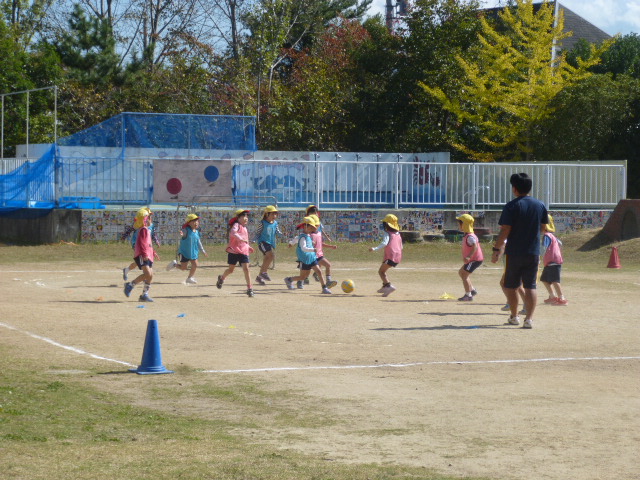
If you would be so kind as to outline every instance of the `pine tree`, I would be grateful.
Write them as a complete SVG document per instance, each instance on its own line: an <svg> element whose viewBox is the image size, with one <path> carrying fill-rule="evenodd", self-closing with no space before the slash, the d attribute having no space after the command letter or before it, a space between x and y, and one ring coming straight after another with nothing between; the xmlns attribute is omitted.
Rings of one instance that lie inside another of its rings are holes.
<svg viewBox="0 0 640 480"><path fill-rule="evenodd" d="M600 54L607 48L608 43L598 47L592 46L594 52L587 60L581 61L574 67L566 61L564 53L555 53L556 45L572 34L564 32L564 23L562 11L555 20L553 5L546 1L534 7L533 0L518 0L513 8L505 8L498 15L497 21L492 24L485 18L481 18L481 30L478 47L469 52L465 57L457 56L457 60L464 72L465 77L460 91L447 93L439 88L421 84L424 90L440 101L444 108L454 114L458 121L461 133L459 137L451 140L450 144L478 161L513 160L528 159L532 151L531 138L534 126L552 114L555 108L554 99L564 88L590 75L588 68L599 62Z"/></svg>

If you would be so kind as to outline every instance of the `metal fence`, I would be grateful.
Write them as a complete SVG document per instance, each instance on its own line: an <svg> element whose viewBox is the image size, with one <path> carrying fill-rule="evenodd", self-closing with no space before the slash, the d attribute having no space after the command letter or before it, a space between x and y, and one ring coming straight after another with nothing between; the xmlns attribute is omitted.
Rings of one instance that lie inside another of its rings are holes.
<svg viewBox="0 0 640 480"><path fill-rule="evenodd" d="M532 195L544 201L549 207L576 208L611 208L626 197L626 167L624 163L608 164L578 163L489 163L483 164L469 163L379 162L347 162L338 160L333 162L319 161L297 162L237 162L239 174L234 176L235 190L245 195L260 193L275 196L281 205L307 203L344 208L380 208L445 207L469 209L498 209L513 197L508 180L513 173L527 172L533 179Z"/></svg>
<svg viewBox="0 0 640 480"><path fill-rule="evenodd" d="M551 208L612 208L622 199L626 198L626 162L534 163L457 163L349 161L340 160L328 161L245 160L236 158L228 160L233 166L231 192L237 199L273 197L278 205L284 207L310 203L337 208L421 208L498 209L513 197L508 177L513 173L526 172L533 178L532 195L542 200ZM97 197L106 205L152 204L154 184L154 158L111 158L57 157L54 178L56 200L69 197ZM9 173L24 163L25 159L4 159L0 162L3 174ZM202 199L194 198L193 203L203 203Z"/></svg>

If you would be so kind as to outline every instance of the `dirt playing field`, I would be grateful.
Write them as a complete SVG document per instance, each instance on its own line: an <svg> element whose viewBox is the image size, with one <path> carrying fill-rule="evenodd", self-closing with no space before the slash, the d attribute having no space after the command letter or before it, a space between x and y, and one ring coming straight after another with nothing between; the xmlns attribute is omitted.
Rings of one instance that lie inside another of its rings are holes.
<svg viewBox="0 0 640 480"><path fill-rule="evenodd" d="M640 325L638 311L638 269L606 269L590 274L563 270L563 283L569 303L567 307L544 306L542 289L532 331L506 324L507 315L499 310L505 300L498 286L501 269L489 263L471 276L479 293L472 303L440 298L446 292L457 298L462 293L456 265L435 262L407 263L389 273L397 291L385 299L374 292L379 288L378 255L366 264L335 264L334 279L352 278L357 286L353 294L320 295L320 287L314 281L303 290L287 291L282 278L293 273L293 263L279 262L268 287L255 286L257 296L248 299L239 269L219 291L214 280L224 267L210 261L198 274L199 285L183 285L186 273L158 271L151 292L155 304L138 303L139 285L129 299L123 295L120 266L105 262L0 266L0 343L20 347L23 357L38 359L43 369L67 369L69 374L84 375L96 387L131 398L132 402L182 413L230 417L235 412L216 410L216 404L200 398L176 398L167 403L145 391L149 385L215 384L239 377L255 380L274 390L293 391L292 410L317 409L327 422L288 429L264 428L234 432L259 441L340 461L418 465L439 470L444 474L484 476L496 479L640 479ZM118 373L139 365L148 319L158 319L164 365L177 372L172 375L90 375L86 372Z"/></svg>

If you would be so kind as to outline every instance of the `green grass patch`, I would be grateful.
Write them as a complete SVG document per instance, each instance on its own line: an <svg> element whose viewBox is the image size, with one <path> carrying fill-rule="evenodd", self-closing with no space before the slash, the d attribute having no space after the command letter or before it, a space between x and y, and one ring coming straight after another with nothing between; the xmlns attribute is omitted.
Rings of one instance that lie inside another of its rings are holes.
<svg viewBox="0 0 640 480"><path fill-rule="evenodd" d="M51 378L52 373L39 372L36 366L15 357L15 352L3 348L0 357L0 467L3 479L45 479L68 478L88 480L177 479L214 479L218 480L259 479L270 480L285 479L308 480L351 479L356 480L377 479L402 480L406 479L451 480L425 468L368 464L354 465L338 462L320 455L312 456L275 448L230 432L240 429L264 428L264 421L255 422L260 415L270 412L275 421L270 427L309 427L312 405L309 410L300 412L286 407L292 396L299 407L299 394L268 389L248 382L228 383L220 387L195 382L185 385L184 395L195 396L214 405L216 401L231 407L241 403L243 414L230 420L221 411L218 415L173 414L161 409L133 406L126 396L96 391L86 374ZM154 397L169 391L154 385Z"/></svg>

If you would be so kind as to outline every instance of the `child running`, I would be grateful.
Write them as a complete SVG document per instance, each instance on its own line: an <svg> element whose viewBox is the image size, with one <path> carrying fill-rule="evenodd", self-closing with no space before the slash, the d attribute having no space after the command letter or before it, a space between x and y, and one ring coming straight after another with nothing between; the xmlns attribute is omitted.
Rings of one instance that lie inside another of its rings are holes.
<svg viewBox="0 0 640 480"><path fill-rule="evenodd" d="M249 268L250 265L249 256L254 250L250 245L247 227L249 210L240 209L235 212L235 216L229 221L230 230L229 231L229 242L226 249L228 256L228 267L223 274L218 276L216 287L220 290L225 280L234 270L237 264L241 265L243 271L247 286L246 294L250 297L254 297Z"/></svg>
<svg viewBox="0 0 640 480"><path fill-rule="evenodd" d="M477 294L477 290L473 286L470 279L470 275L483 263L484 257L483 252L473 228L474 222L474 218L468 214L463 214L456 218L459 224L459 228L464 234L462 241L462 247L463 265L458 272L463 284L465 290L465 294L457 300L460 301L473 301L473 297Z"/></svg>
<svg viewBox="0 0 640 480"><path fill-rule="evenodd" d="M166 270L169 271L175 268L185 271L189 262L191 261L188 276L184 283L191 284L196 284L197 282L194 276L198 266L199 251L208 256L201 242L199 228L200 224L198 215L194 214L189 214L179 233L181 237L178 253L180 259L180 263L174 259L167 265Z"/></svg>
<svg viewBox="0 0 640 480"><path fill-rule="evenodd" d="M147 302L153 302L153 299L148 295L153 277L153 263L154 259L157 255L153 248L150 232L148 227L150 215L148 209L143 208L138 211L134 225L137 230L137 236L134 251L134 260L138 268L143 271L134 281L125 283L124 288L124 294L129 298L132 291L138 283L144 282L143 292L138 301Z"/></svg>
<svg viewBox="0 0 640 480"><path fill-rule="evenodd" d="M318 265L325 268L325 275L327 288L331 289L337 285L337 282L332 280L331 275L331 264L328 259L324 255L323 248L325 247L333 249L337 249L337 245L333 245L325 244L323 240L323 234L321 230L322 225L318 216L314 214L308 216L311 216L319 227L316 231L310 234L316 252ZM317 275L314 271L314 279Z"/></svg>
<svg viewBox="0 0 640 480"><path fill-rule="evenodd" d="M325 230L324 226L321 222L319 218L320 214L319 208L315 205L309 205L306 209L305 216L310 216L312 215L319 220L316 222L318 223L317 232L321 234L319 237L322 242L324 237L327 241L331 242L333 241L329 235ZM325 263L320 264L325 266L325 271L327 283L331 283L330 272L330 264L328 260L325 262L329 263L329 266ZM320 280L317 274L314 271L313 275L314 279L319 282ZM307 278L304 282L305 284L309 284L309 279ZM338 248L335 246L325 245L330 248Z"/></svg>
<svg viewBox="0 0 640 480"><path fill-rule="evenodd" d="M296 249L297 258L300 265L300 275L293 277L286 277L284 280L287 288L291 290L295 289L293 282L303 282L309 275L311 270L318 274L322 288L321 294L331 294L331 291L325 283L322 271L318 265L316 250L313 245L313 241L311 235L316 232L319 226L314 218L310 216L306 216L301 224L297 225L297 229L304 228L303 232L289 244L297 244Z"/></svg>
<svg viewBox="0 0 640 480"><path fill-rule="evenodd" d="M551 215L548 213L548 224L544 225L545 229L543 244L544 249L543 260L544 267L540 279L546 288L549 296L543 303L558 306L568 305L568 303L563 294L560 282L561 268L563 261L561 250L562 242L554 236L555 226Z"/></svg>
<svg viewBox="0 0 640 480"><path fill-rule="evenodd" d="M402 239L399 232L400 230L397 217L392 214L387 214L382 221L382 226L384 233L382 242L378 246L368 249L372 252L384 247L384 254L383 261L379 269L378 273L382 281L382 287L377 292L382 294L384 298L392 293L397 289L390 282L387 275L387 271L392 267L396 267L401 261L403 248Z"/></svg>
<svg viewBox="0 0 640 480"><path fill-rule="evenodd" d="M120 238L121 241L125 241L131 235L131 243L132 249L135 249L135 245L137 236L137 230L131 225L127 225L125 229ZM156 229L152 219L153 213L148 207L145 207L149 214L149 226L148 228L151 234L152 241L159 247L161 245L156 233ZM123 275L123 279L125 282L128 281L128 273L137 267L136 263L132 262L130 265L122 269Z"/></svg>
<svg viewBox="0 0 640 480"><path fill-rule="evenodd" d="M278 226L277 217L279 212L275 206L269 205L264 210L262 219L255 236L259 249L263 254L263 261L260 272L256 278L256 282L261 285L266 285L265 281L271 281L267 271L274 259L276 246L276 234L283 235Z"/></svg>

